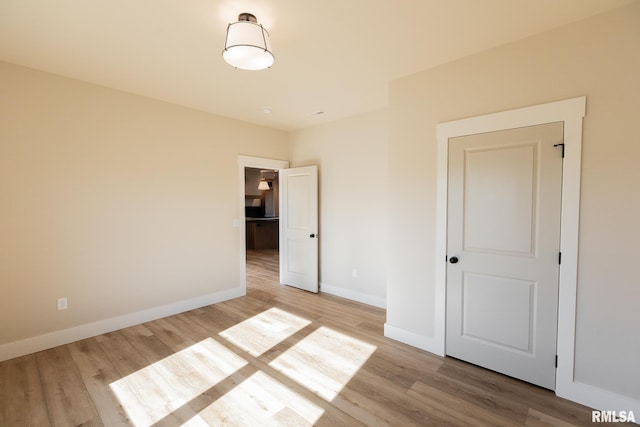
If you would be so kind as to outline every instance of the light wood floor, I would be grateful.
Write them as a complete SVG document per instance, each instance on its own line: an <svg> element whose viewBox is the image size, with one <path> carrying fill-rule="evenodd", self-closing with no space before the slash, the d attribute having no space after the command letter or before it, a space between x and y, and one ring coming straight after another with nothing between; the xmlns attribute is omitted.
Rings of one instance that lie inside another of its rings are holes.
<svg viewBox="0 0 640 427"><path fill-rule="evenodd" d="M228 425L413 426L480 425L495 426L590 425L591 409L556 397L552 392L449 358L441 358L383 337L385 311L322 293L316 295L278 284L277 253L267 251L251 251L247 259L248 292L247 296L0 363L0 427L27 426Z"/></svg>

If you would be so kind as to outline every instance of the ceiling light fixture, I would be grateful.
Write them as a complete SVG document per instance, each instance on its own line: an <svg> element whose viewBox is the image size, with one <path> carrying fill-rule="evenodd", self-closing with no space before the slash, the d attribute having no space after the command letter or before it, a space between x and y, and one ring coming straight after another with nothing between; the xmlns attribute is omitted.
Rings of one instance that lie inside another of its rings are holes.
<svg viewBox="0 0 640 427"><path fill-rule="evenodd" d="M249 13L241 13L238 17L238 21L228 25L225 43L225 47L222 54L225 61L236 68L247 70L261 70L271 67L274 61L274 56L271 50L271 45L269 35L266 29L260 24L258 24L255 16Z"/></svg>

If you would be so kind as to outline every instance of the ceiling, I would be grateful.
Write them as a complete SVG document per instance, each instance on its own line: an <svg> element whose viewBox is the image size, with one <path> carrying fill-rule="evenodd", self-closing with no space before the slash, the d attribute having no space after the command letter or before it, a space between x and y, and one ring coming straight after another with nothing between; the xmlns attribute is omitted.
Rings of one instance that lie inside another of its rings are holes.
<svg viewBox="0 0 640 427"><path fill-rule="evenodd" d="M299 129L385 107L388 100L388 85L391 80L600 13L639 0L271 0L0 0L0 59L5 61L224 116L284 130ZM264 71L233 70L221 57L227 24L236 20L240 12L250 12L269 30L276 60L272 68ZM263 113L264 107L270 107L271 113Z"/></svg>

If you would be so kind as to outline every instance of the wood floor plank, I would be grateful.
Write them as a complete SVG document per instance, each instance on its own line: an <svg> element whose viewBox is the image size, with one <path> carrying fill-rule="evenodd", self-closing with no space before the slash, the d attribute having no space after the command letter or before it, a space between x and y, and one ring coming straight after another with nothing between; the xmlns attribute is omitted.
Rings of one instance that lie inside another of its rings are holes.
<svg viewBox="0 0 640 427"><path fill-rule="evenodd" d="M370 372L372 375L389 380L406 391L414 384L416 380L425 369L430 369L427 362L418 369L412 366L410 358L406 357L390 357L385 351L376 351L362 368L362 370ZM434 371L443 362L439 361L431 366Z"/></svg>
<svg viewBox="0 0 640 427"><path fill-rule="evenodd" d="M559 419L547 414L538 411L533 409L530 409L525 425L528 427L571 427L573 424L567 422Z"/></svg>
<svg viewBox="0 0 640 427"><path fill-rule="evenodd" d="M69 344L69 350L72 358L77 367L89 394L103 423L107 426L130 426L129 418L121 404L110 388L110 384L117 380L121 377L105 353L97 339L93 338Z"/></svg>
<svg viewBox="0 0 640 427"><path fill-rule="evenodd" d="M456 424L474 425L492 427L507 427L521 425L516 422L503 417L497 414L467 401L442 392L417 380L407 392L408 395L414 396L424 402L424 404L443 412L450 414L451 417L457 420Z"/></svg>
<svg viewBox="0 0 640 427"><path fill-rule="evenodd" d="M0 363L0 426L49 426L84 425L128 426L227 425L410 426L554 426L561 427L590 425L591 409L556 397L554 393L454 359L440 357L384 337L385 310L322 293L315 294L279 284L277 251L247 251L247 296L130 327L39 353Z"/></svg>
<svg viewBox="0 0 640 427"><path fill-rule="evenodd" d="M36 362L35 355L32 354L4 362L0 364L0 426L31 426L35 427L51 425Z"/></svg>
<svg viewBox="0 0 640 427"><path fill-rule="evenodd" d="M362 374L359 373L341 392L335 400L344 405L361 408L367 414L374 415L385 421L385 425L396 426L453 425L449 419L441 413L437 412L422 404L412 397L406 395L404 391L384 380L377 380L374 384ZM351 415L357 417L361 415L345 411Z"/></svg>
<svg viewBox="0 0 640 427"><path fill-rule="evenodd" d="M243 319L239 318L234 318L224 315L224 312L220 308L220 304L209 306L189 311L188 314L191 319L197 319L197 322L212 332L218 333L219 332L233 326Z"/></svg>
<svg viewBox="0 0 640 427"><path fill-rule="evenodd" d="M448 358L446 363L441 366L438 372L450 379L455 379L464 383L473 385L487 392L496 400L508 399L516 405L526 406L558 419L577 425L591 424L591 409L586 407L555 396L551 391L484 369L477 367L465 362Z"/></svg>
<svg viewBox="0 0 640 427"><path fill-rule="evenodd" d="M491 392L476 386L442 374L438 372L426 372L421 375L420 381L428 385L437 389L442 393L447 394L466 401L477 406L492 412L522 425L525 421L527 416L528 406L520 403L511 399L498 397Z"/></svg>
<svg viewBox="0 0 640 427"><path fill-rule="evenodd" d="M104 425L96 409L85 385L70 354L69 346L62 346L40 352L35 355L51 424L57 426L100 426Z"/></svg>

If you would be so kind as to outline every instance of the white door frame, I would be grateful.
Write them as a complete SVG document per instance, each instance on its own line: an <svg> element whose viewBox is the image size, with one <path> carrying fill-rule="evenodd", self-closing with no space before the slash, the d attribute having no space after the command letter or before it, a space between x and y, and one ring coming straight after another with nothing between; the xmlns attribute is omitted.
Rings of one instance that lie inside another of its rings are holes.
<svg viewBox="0 0 640 427"><path fill-rule="evenodd" d="M575 325L577 294L577 274L579 223L582 132L582 123L586 108L586 96L571 99L443 123L437 124L437 212L436 221L435 316L434 353L445 356L446 298L447 208L448 166L448 146L449 138L521 127L564 121L564 145L565 155L563 167L561 233L560 249L562 254L559 282L558 330L557 339L558 365L556 373L556 395L575 399L574 377Z"/></svg>
<svg viewBox="0 0 640 427"><path fill-rule="evenodd" d="M241 289L242 295L246 295L246 236L245 217L245 168L269 169L278 170L289 168L289 161L239 155L238 158L238 179L239 185L238 208L238 219L233 221L233 225L239 228L239 241L240 279L239 285Z"/></svg>

